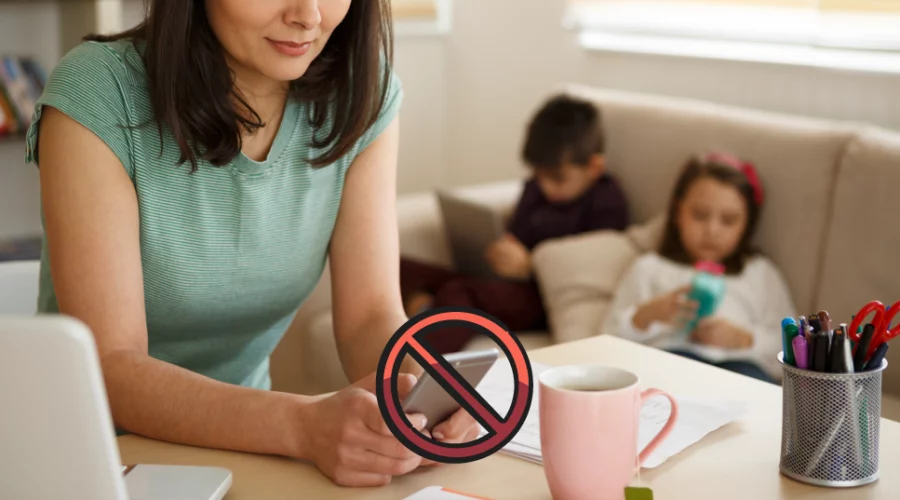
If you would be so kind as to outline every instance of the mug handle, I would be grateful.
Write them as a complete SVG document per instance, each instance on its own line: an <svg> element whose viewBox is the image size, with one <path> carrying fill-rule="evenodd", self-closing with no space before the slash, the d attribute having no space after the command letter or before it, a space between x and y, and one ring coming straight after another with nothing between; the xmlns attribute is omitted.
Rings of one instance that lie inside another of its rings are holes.
<svg viewBox="0 0 900 500"><path fill-rule="evenodd" d="M671 412L665 424L662 429L639 454L636 468L639 469L646 460L653 452L669 435L677 422L678 416L678 404L674 397L666 392L659 389L651 388L641 392L640 397L642 407L650 397L661 395L668 399L671 405Z"/></svg>

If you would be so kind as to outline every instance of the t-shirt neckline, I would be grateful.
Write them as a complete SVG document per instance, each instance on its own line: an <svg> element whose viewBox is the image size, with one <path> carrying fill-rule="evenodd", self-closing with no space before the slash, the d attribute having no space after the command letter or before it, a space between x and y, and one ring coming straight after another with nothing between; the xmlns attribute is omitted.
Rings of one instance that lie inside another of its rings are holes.
<svg viewBox="0 0 900 500"><path fill-rule="evenodd" d="M262 161L256 161L246 156L241 150L232 162L232 166L239 171L246 174L258 174L262 173L276 164L281 155L294 133L294 131L299 115L299 103L293 99L288 99L285 107L285 111L274 140L266 159Z"/></svg>

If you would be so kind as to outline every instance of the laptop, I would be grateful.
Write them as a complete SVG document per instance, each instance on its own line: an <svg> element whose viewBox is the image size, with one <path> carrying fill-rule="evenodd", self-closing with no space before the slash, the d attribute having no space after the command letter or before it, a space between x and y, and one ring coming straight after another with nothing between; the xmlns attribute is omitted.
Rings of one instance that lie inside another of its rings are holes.
<svg viewBox="0 0 900 500"><path fill-rule="evenodd" d="M505 228L501 215L488 206L456 196L445 191L438 191L437 195L445 229L456 271L468 275L495 279L497 276L486 261L484 256L487 248L504 234Z"/></svg>
<svg viewBox="0 0 900 500"><path fill-rule="evenodd" d="M64 316L48 315L33 317L0 316L0 451L0 498L22 500L76 499L95 500L221 500L230 488L232 481L231 471L219 468L154 465L122 466L93 336L87 327L79 321Z"/></svg>

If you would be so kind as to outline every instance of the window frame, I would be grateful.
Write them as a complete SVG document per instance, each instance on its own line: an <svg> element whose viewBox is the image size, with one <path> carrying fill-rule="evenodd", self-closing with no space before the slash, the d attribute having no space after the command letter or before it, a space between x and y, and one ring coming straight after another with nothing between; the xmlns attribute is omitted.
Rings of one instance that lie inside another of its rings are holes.
<svg viewBox="0 0 900 500"><path fill-rule="evenodd" d="M638 0L633 1L570 0L564 21L565 26L582 32L730 42L791 45L818 48L875 51L884 51L900 55L900 29L890 29L900 25L900 0L896 15L877 10L879 0L824 0L831 4L823 9L817 6L818 0L733 0L720 2L713 0L660 1ZM866 2L861 9L850 11L844 10L855 2Z"/></svg>

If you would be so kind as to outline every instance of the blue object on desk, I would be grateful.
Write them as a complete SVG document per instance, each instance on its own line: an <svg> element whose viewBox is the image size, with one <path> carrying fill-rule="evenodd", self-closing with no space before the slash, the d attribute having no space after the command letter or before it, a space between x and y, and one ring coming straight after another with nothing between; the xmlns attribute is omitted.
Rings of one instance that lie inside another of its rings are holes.
<svg viewBox="0 0 900 500"><path fill-rule="evenodd" d="M796 354L794 350L793 340L798 336L799 332L798 324L794 318L785 318L782 323L783 358L786 363L792 366L798 366L796 363Z"/></svg>

